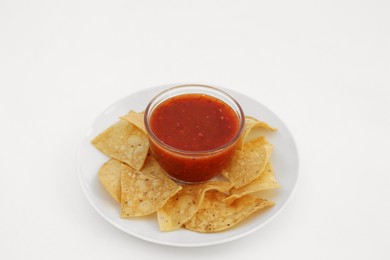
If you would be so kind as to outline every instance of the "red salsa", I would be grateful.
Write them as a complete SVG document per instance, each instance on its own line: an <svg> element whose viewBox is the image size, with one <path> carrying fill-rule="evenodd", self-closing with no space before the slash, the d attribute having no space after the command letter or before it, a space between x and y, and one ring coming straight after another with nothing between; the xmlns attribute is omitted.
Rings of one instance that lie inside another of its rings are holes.
<svg viewBox="0 0 390 260"><path fill-rule="evenodd" d="M159 145L151 139L151 149L154 156L165 171L174 178L182 181L193 182L199 182L208 180L220 173L230 160L234 154L235 148L235 144L223 147L235 138L240 128L240 124L237 113L228 105L221 100L211 96L203 94L183 94L166 100L157 106L152 112L149 123L151 130L155 136L163 145Z"/></svg>
<svg viewBox="0 0 390 260"><path fill-rule="evenodd" d="M203 151L215 149L220 147L232 140L238 131L238 121L236 113L227 104L220 100L210 96L202 94L186 94L171 98L158 106L153 112L150 122L151 129L158 139L168 145L175 148L188 151Z"/></svg>

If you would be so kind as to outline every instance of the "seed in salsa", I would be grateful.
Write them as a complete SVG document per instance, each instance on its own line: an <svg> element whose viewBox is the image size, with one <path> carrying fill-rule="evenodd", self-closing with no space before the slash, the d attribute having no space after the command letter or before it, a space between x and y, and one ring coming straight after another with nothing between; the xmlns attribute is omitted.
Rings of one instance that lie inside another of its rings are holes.
<svg viewBox="0 0 390 260"><path fill-rule="evenodd" d="M168 99L156 107L150 120L150 126L152 131L159 140L168 145L181 150L192 151L203 151L215 149L220 147L232 140L237 133L239 126L238 117L231 107L224 102L211 96L202 94L185 94Z"/></svg>

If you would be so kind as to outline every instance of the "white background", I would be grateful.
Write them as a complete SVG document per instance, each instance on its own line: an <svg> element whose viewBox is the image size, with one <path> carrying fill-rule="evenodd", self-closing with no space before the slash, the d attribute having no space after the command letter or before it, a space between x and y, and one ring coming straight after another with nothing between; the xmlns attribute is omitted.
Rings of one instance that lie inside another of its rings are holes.
<svg viewBox="0 0 390 260"><path fill-rule="evenodd" d="M243 259L390 259L390 112L389 50L390 18L389 4L384 1L185 1L92 1L14 1L0 0L0 259L153 259ZM88 128L99 113L118 99L145 88L176 83L200 83L230 88L254 98L274 111L288 125L296 140L300 155L300 181L295 195L283 212L265 227L246 237L223 245L199 248L175 248L153 244L132 237L118 230L102 219L89 204L79 185L76 168L76 154Z"/></svg>

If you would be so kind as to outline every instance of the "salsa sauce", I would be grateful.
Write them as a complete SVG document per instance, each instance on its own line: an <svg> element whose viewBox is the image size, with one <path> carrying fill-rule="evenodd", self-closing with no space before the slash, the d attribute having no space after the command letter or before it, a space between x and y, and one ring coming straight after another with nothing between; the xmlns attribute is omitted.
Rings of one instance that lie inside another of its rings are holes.
<svg viewBox="0 0 390 260"><path fill-rule="evenodd" d="M241 129L240 121L237 114L231 107L221 100L211 96L202 94L183 94L166 100L161 103L153 110L149 120L149 125L152 132L159 142L150 137L150 150L162 168L173 178L180 181L189 182L203 182L209 180L220 173L224 167L225 168L232 158L235 152L237 141L231 142ZM165 144L168 148L161 144Z"/></svg>
<svg viewBox="0 0 390 260"><path fill-rule="evenodd" d="M160 141L174 148L187 151L204 151L216 149L226 144L233 139L237 132L239 126L237 116L233 109L224 102L214 97L202 94L184 94L167 100L156 107L150 120L150 126L152 131Z"/></svg>

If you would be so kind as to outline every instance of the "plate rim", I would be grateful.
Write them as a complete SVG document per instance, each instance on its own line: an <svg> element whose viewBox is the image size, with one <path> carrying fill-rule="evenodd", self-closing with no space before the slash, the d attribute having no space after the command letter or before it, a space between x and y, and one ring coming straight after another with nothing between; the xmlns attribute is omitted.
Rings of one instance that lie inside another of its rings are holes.
<svg viewBox="0 0 390 260"><path fill-rule="evenodd" d="M112 220L103 212L99 208L92 199L87 191L86 184L82 181L81 158L81 154L83 146L89 143L88 138L92 130L92 126L108 111L112 109L116 105L134 95L138 95L143 92L148 91L152 91L156 92L165 88L176 86L176 84L172 84L170 85L161 85L142 89L131 93L113 102L97 115L84 133L82 140L78 148L76 164L77 162L77 175L84 194L88 201L100 216L109 223L118 229L127 234L142 240L153 243L167 246L178 247L201 247L217 245L233 241L246 236L258 230L272 221L284 210L291 200L295 193L300 179L300 164L298 147L296 143L295 139L287 125L270 109L265 105L247 95L232 89L216 86L218 88L229 93L237 93L260 104L275 116L283 125L287 130L290 136L296 157L296 177L292 189L283 205L278 210L262 223L253 228L241 233L222 239L210 242L190 243L179 243L160 240L148 237L138 233L122 228L119 224Z"/></svg>

